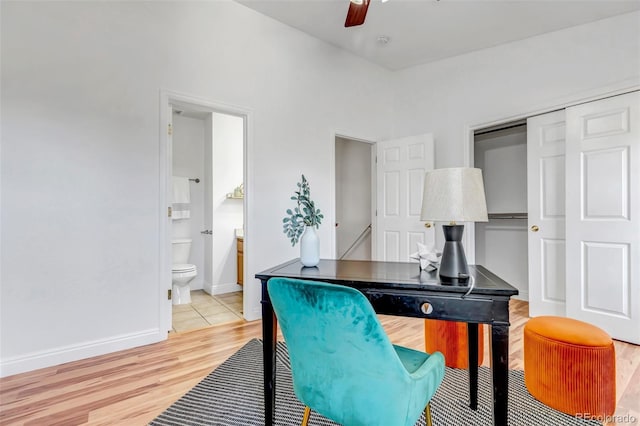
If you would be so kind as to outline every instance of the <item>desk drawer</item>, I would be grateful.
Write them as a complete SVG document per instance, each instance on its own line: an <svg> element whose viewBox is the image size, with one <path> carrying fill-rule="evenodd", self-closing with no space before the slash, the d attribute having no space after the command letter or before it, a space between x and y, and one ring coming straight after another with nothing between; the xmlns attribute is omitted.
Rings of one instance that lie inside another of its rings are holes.
<svg viewBox="0 0 640 426"><path fill-rule="evenodd" d="M464 298L456 295L430 295L411 293L383 293L372 290L362 291L371 302L376 312L382 314L438 319L490 323L493 319L493 301L472 296Z"/></svg>

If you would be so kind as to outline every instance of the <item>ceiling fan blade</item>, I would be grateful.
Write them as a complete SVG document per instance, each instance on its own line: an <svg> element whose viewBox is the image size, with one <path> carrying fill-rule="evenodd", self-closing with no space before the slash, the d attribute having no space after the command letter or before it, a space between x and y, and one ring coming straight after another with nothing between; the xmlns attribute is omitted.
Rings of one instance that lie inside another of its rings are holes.
<svg viewBox="0 0 640 426"><path fill-rule="evenodd" d="M366 15L369 5L370 0L363 0L361 4L357 4L353 2L349 1L349 7L345 23L345 27L349 27L361 25L365 22Z"/></svg>

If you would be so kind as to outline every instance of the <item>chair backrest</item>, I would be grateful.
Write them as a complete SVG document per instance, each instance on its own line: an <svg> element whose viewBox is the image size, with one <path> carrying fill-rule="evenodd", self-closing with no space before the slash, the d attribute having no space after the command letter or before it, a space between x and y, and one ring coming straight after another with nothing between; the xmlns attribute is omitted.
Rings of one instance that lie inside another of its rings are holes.
<svg viewBox="0 0 640 426"><path fill-rule="evenodd" d="M268 281L269 295L288 348L291 364L295 394L302 402L323 415L341 424L353 425L402 424L407 415L407 391L413 380L404 366L379 321L369 301L357 290L343 286L320 282L281 278L274 278Z"/></svg>

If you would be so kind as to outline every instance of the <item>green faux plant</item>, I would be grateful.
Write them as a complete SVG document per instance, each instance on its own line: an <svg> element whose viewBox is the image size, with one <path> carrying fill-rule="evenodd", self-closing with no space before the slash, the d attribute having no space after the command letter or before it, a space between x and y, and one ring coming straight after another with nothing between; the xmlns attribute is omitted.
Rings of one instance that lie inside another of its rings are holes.
<svg viewBox="0 0 640 426"><path fill-rule="evenodd" d="M315 204L310 197L310 189L309 184L304 175L301 175L302 181L297 183L298 189L290 199L297 202L297 206L293 209L287 209L286 212L288 216L283 219L283 231L290 240L293 247L298 242L300 237L304 231L305 226L313 226L318 228L321 222L324 217L319 209L315 208Z"/></svg>

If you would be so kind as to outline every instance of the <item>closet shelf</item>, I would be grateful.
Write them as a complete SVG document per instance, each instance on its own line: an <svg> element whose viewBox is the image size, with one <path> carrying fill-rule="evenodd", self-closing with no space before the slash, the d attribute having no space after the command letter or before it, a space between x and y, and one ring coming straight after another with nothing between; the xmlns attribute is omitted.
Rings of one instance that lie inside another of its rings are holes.
<svg viewBox="0 0 640 426"><path fill-rule="evenodd" d="M491 219L528 219L528 214L526 213L488 213L488 218Z"/></svg>

